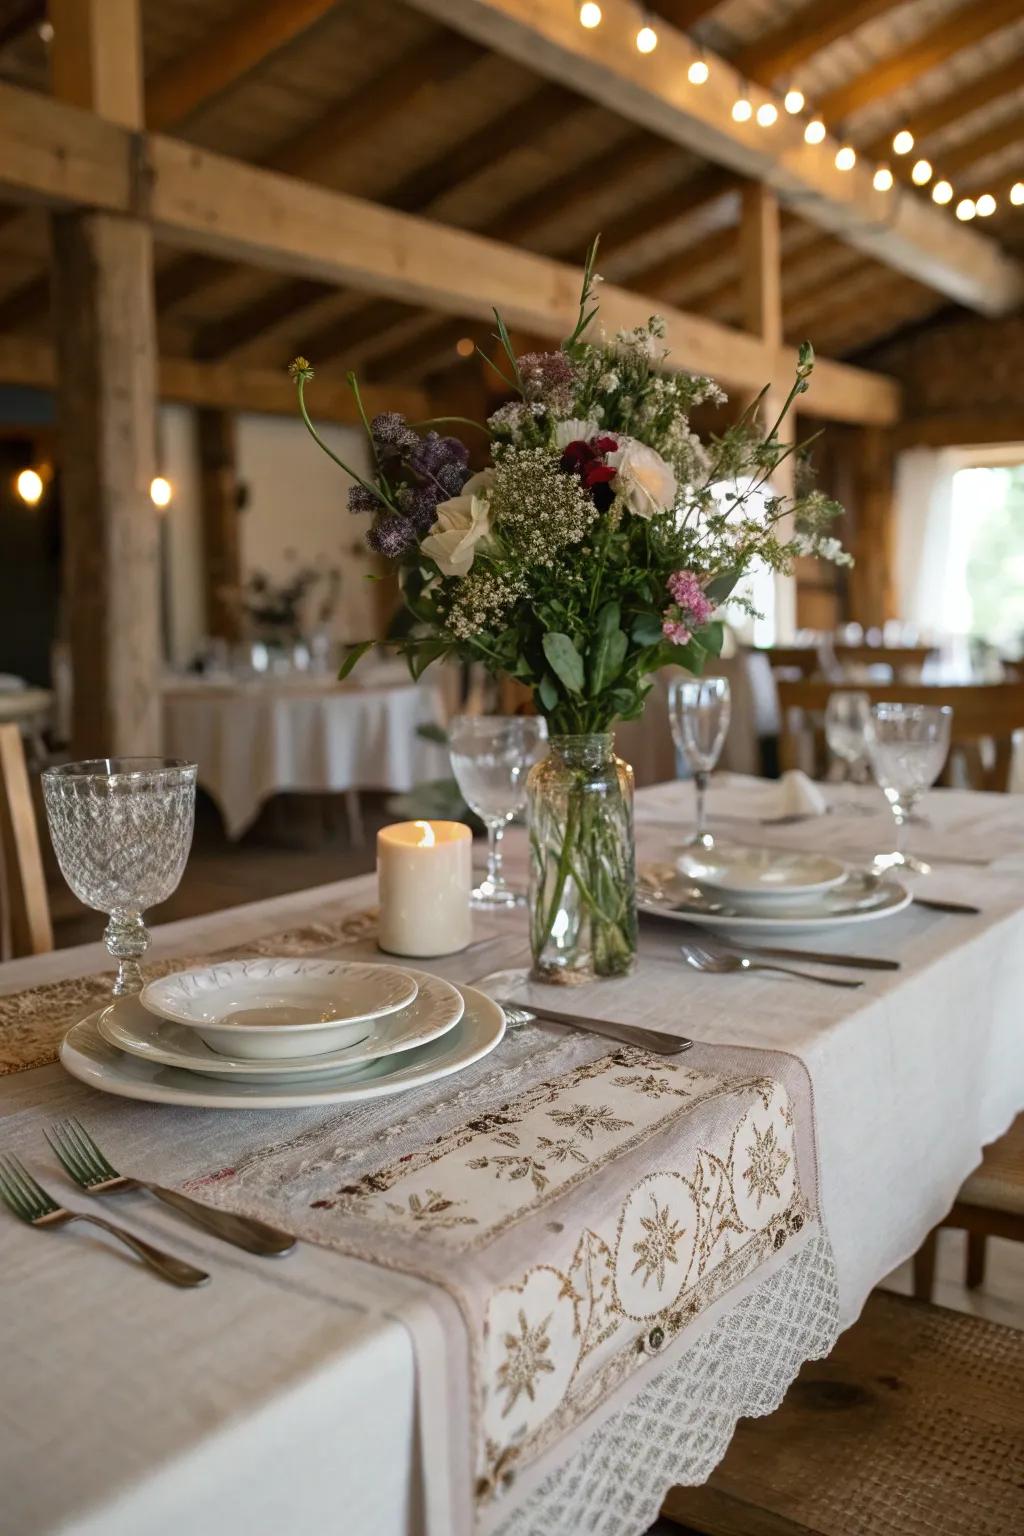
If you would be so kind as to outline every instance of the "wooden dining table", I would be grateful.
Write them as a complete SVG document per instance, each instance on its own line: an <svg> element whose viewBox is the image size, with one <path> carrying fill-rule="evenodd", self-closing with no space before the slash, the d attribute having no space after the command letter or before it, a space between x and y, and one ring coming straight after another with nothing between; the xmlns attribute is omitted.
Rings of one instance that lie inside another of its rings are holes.
<svg viewBox="0 0 1024 1536"><path fill-rule="evenodd" d="M876 1284L918 1248L981 1155L1024 1105L1024 803L1010 796L936 790L913 837L935 866L926 890L977 905L978 916L942 914L913 903L891 920L829 931L827 949L896 959L898 971L841 972L864 983L845 991L783 977L701 975L683 965L674 923L642 917L639 966L633 977L566 990L531 985L523 913L478 914L471 948L428 965L456 982L481 982L493 994L661 1028L696 1042L676 1070L723 1059L761 1064L751 1080L807 1077L808 1139L798 1159L817 1224L813 1240L728 1283L670 1348L644 1323L627 1379L591 1405L571 1443L550 1436L535 1466L513 1457L463 1525L438 1395L461 1392L457 1316L442 1327L443 1277L350 1251L345 1226L363 1218L336 1195L367 1170L384 1185L441 1139L473 1138L478 1158L512 1157L518 1148L498 1138L504 1108L564 1080L598 1083L588 1103L592 1126L558 1191L498 1177L493 1198L514 1187L530 1205L517 1230L536 1234L535 1267L588 1198L586 1221L598 1233L602 1201L585 1193L602 1121L669 1113L659 1096L683 1081L629 1055L602 1078L614 1045L543 1023L510 1030L491 1058L447 1082L344 1110L205 1111L134 1102L102 1094L69 1077L54 1057L64 1028L103 1003L109 979L99 943L5 964L0 977L0 1152L17 1154L47 1187L74 1206L92 1204L61 1175L42 1133L57 1116L76 1114L119 1168L184 1189L213 1204L274 1218L301 1238L294 1254L270 1261L228 1247L141 1194L106 1201L107 1214L211 1272L212 1283L191 1293L172 1290L93 1235L36 1233L0 1211L4 1305L0 1313L0 1468L5 1528L25 1536L164 1536L179 1529L298 1536L338 1529L369 1536L468 1531L573 1536L601 1514L603 1531L640 1536L670 1484L702 1481L724 1452L739 1414L771 1409L807 1357L826 1353ZM156 928L149 964L235 952L376 956L373 875ZM856 864L891 841L891 819L877 791L839 786L828 814L792 826L768 826L778 789L765 781L727 774L709 792L710 821L720 835L782 847L825 848ZM665 783L637 797L638 861L669 859L692 829L692 786ZM573 1339L531 1304L531 1278L510 1313L508 1333L532 1338L538 1357L556 1360ZM557 1371L539 1369L500 1424L533 1423ZM634 1179L662 1178L652 1142L631 1144L620 1147ZM689 1108L695 1145L713 1144L719 1111L710 1099ZM431 1236L457 1269L481 1252L449 1230ZM525 876L524 838L508 836L511 879ZM604 1193L617 1187L614 1160L602 1172ZM626 1294L633 1258L613 1283ZM382 1225L400 1219L379 1196ZM871 815L842 809L860 795ZM445 1166L426 1170L442 1190ZM817 935L786 941L813 950Z"/></svg>

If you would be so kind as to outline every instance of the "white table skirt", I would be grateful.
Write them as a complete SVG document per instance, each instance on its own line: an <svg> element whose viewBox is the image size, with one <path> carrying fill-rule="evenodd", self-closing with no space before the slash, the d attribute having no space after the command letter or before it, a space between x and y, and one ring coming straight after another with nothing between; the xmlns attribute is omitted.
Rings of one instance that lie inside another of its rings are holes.
<svg viewBox="0 0 1024 1536"><path fill-rule="evenodd" d="M164 748L168 755L189 758L199 764L199 782L218 804L229 838L238 838L255 819L266 800L281 792L340 792L363 789L405 792L421 781L447 773L447 756L440 747L416 735L420 725L443 723L441 696L437 686L412 684L367 688L296 679L224 685L199 681L168 683L164 690Z"/></svg>
<svg viewBox="0 0 1024 1536"><path fill-rule="evenodd" d="M364 1536L403 1536L421 1531L414 1361L403 1326L417 1304L417 1284L312 1247L273 1264L233 1252L138 1196L120 1208L134 1226L215 1270L215 1284L195 1293L174 1293L82 1235L42 1238L0 1215L5 1304L0 1317L0 1470L8 1518L21 1536L60 1532L83 1536L166 1536L183 1529L220 1536L323 1536L334 1529ZM583 992L577 1006L651 1023L670 1021L697 1039L791 1050L808 1064L814 1083L824 1219L835 1251L844 1324L855 1319L871 1286L910 1255L949 1204L985 1142L1000 1134L1024 1103L1024 1040L1019 1012L1024 987L1024 811L1013 798L948 792L930 795L926 810L937 832L947 825L977 854L1000 855L989 867L946 866L932 880L932 889L978 901L982 917L941 916L914 906L893 920L830 937L830 947L899 957L899 973L869 973L859 992L831 991L778 978L701 976L682 968L671 924L644 925L639 974ZM164 1156L174 1140L177 1113L99 1099L52 1066L0 1080L0 1147L21 1153L39 1171L48 1164L40 1126L62 1112L81 1112L102 1143L106 1125L129 1155L142 1156L159 1115ZM373 899L369 877L156 930L156 954L240 943L294 921ZM0 967L2 992L99 968L100 950L93 946ZM876 824L833 816L821 828L772 829L771 841L802 843L826 831L829 846L872 846ZM673 785L641 797L641 821L665 816L685 826L693 791ZM713 811L763 814L749 780L715 789ZM454 978L473 979L507 959L487 948L438 965ZM237 1155L267 1143L273 1115L238 1116ZM672 833L640 825L640 854L664 858ZM521 943L521 917L500 920Z"/></svg>

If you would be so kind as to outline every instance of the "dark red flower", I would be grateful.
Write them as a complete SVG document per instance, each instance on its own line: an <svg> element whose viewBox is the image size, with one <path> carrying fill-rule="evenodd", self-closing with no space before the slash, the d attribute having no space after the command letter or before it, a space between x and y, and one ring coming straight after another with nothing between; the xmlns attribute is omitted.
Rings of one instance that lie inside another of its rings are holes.
<svg viewBox="0 0 1024 1536"><path fill-rule="evenodd" d="M618 449L618 440L609 436L599 436L588 441L576 440L566 445L561 458L561 466L564 471L576 474L587 489L607 483L615 477L616 468L603 462L604 455Z"/></svg>

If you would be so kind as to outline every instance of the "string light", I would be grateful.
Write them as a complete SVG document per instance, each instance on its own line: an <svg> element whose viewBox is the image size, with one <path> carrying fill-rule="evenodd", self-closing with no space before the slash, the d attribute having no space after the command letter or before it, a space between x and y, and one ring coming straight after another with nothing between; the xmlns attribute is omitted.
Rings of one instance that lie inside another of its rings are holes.
<svg viewBox="0 0 1024 1536"><path fill-rule="evenodd" d="M455 349L458 356L465 358L472 356L475 350L475 343L471 337L462 337L456 343Z"/></svg>
<svg viewBox="0 0 1024 1536"><path fill-rule="evenodd" d="M932 197L934 202L941 205L948 204L952 199L954 194L952 185L945 179L937 181L932 191Z"/></svg>
<svg viewBox="0 0 1024 1536"><path fill-rule="evenodd" d="M786 93L784 100L784 106L787 113L795 115L802 111L805 104L805 98L803 92L796 88L791 88Z"/></svg>
<svg viewBox="0 0 1024 1536"><path fill-rule="evenodd" d="M915 141L913 135L909 130L905 129L896 133L892 142L893 153L901 156L907 154L913 149Z"/></svg>
<svg viewBox="0 0 1024 1536"><path fill-rule="evenodd" d="M658 40L657 32L649 25L644 25L638 31L635 38L635 45L638 51L643 54L648 54L654 51L657 46Z"/></svg>
<svg viewBox="0 0 1024 1536"><path fill-rule="evenodd" d="M769 102L764 102L758 108L756 114L756 120L759 126L768 127L774 125L778 117L777 109L773 103Z"/></svg>
<svg viewBox="0 0 1024 1536"><path fill-rule="evenodd" d="M164 509L171 503L173 493L171 483L164 476L157 476L152 479L150 487L150 496L153 503L158 509Z"/></svg>
<svg viewBox="0 0 1024 1536"><path fill-rule="evenodd" d="M688 81L694 85L702 85L708 80L710 71L707 62L702 59L696 59L690 65L687 74Z"/></svg>
<svg viewBox="0 0 1024 1536"><path fill-rule="evenodd" d="M753 110L751 102L746 97L741 97L734 102L731 114L733 119L737 122L745 122L750 120L753 114Z"/></svg>
<svg viewBox="0 0 1024 1536"><path fill-rule="evenodd" d="M835 167L841 171L847 171L852 169L856 163L856 151L851 145L843 145L837 152L835 158Z"/></svg>
<svg viewBox="0 0 1024 1536"><path fill-rule="evenodd" d="M1017 181L1011 188L1009 195L1010 202L1016 206L1024 205L1024 182Z"/></svg>
<svg viewBox="0 0 1024 1536"><path fill-rule="evenodd" d="M806 126L804 133L804 139L809 144L815 145L821 143L824 139L826 135L826 131L824 123L819 119L813 119Z"/></svg>
<svg viewBox="0 0 1024 1536"><path fill-rule="evenodd" d="M592 0L588 0L579 7L579 22L586 29L593 29L599 26L602 20L602 12L600 6Z"/></svg>
<svg viewBox="0 0 1024 1536"><path fill-rule="evenodd" d="M922 186L926 185L931 178L933 173L930 162L922 158L915 163L911 172L911 178L915 185Z"/></svg>
<svg viewBox="0 0 1024 1536"><path fill-rule="evenodd" d="M41 499L43 492L43 479L35 469L27 468L20 471L15 479L15 490L22 502L29 506L35 506Z"/></svg>
<svg viewBox="0 0 1024 1536"><path fill-rule="evenodd" d="M894 180L892 171L886 166L881 166L874 172L873 185L876 191L885 192L891 190Z"/></svg>
<svg viewBox="0 0 1024 1536"><path fill-rule="evenodd" d="M984 193L976 200L976 211L979 217L987 217L992 215L996 210L997 204L996 199L991 193Z"/></svg>
<svg viewBox="0 0 1024 1536"><path fill-rule="evenodd" d="M977 210L974 200L967 198L963 198L957 204L955 211L957 218L962 221L968 221L974 218Z"/></svg>

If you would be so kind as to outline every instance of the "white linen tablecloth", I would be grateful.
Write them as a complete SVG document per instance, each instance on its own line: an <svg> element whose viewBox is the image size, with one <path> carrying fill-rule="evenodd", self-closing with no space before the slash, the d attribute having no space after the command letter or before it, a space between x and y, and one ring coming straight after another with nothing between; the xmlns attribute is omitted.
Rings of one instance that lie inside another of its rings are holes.
<svg viewBox="0 0 1024 1536"><path fill-rule="evenodd" d="M48 1238L0 1221L5 1304L1 1317L0 1478L18 1536L57 1532L168 1536L172 1531L319 1536L335 1529L364 1536L402 1536L422 1530L421 1470L430 1489L429 1426L416 1419L416 1366L406 1330L423 1323L420 1284L309 1246L274 1264L237 1254L138 1196L118 1207L130 1224L212 1268L215 1284L195 1293L174 1293L82 1233ZM698 1040L789 1050L807 1064L815 1091L822 1210L835 1254L842 1323L854 1320L871 1286L905 1259L947 1207L986 1142L1000 1134L1024 1103L1024 1034L1018 1021L1024 976L1024 810L1008 821L1008 798L937 791L924 804L932 827L914 834L921 844L957 840L991 865L939 865L930 889L978 902L981 917L943 916L915 906L890 921L829 935L829 947L899 957L900 973L869 973L859 991L841 992L777 978L699 976L681 965L671 924L645 922L637 976L573 992L572 1007L675 1029ZM49 1171L41 1124L72 1109L126 1162L144 1172L159 1120L160 1156L202 1161L179 1112L100 1099L50 1065L0 1080L0 1146ZM157 930L157 955L220 947L372 900L372 881L363 879ZM516 1533L575 1532L574 1518L599 1495L609 1512L632 1479L615 1471L629 1437L613 1426L574 1473L583 1491L562 1498L562 1517L538 1524L527 1509L514 1516ZM471 979L524 956L521 917L483 920L478 948L436 967L456 979ZM693 790L672 785L640 798L639 856L664 858L673 841L662 820L686 830ZM0 968L0 994L98 969L101 952L94 946ZM720 1408L707 1394L736 1352L736 1333L693 1363L689 1426L699 1440ZM752 1318L749 1299L722 1322L773 1348L785 1317L787 1271L780 1271L771 1303ZM821 846L873 849L874 820L829 816L814 833ZM231 1116L237 1158L282 1134L280 1116ZM712 812L746 814L761 790L743 780L714 790ZM807 843L806 825L763 830L765 841ZM634 1506L614 1529L639 1532L650 1510ZM292 1135L321 1118L310 1110L288 1119ZM665 1392L667 1436L683 1411Z"/></svg>
<svg viewBox="0 0 1024 1536"><path fill-rule="evenodd" d="M416 735L419 725L444 723L441 693L438 686L410 683L380 687L348 685L300 677L231 684L181 679L164 685L164 752L198 762L200 784L218 804L229 838L238 838L255 819L264 802L279 792L341 792L361 789L406 792L420 782L447 773L447 756L439 746Z"/></svg>

